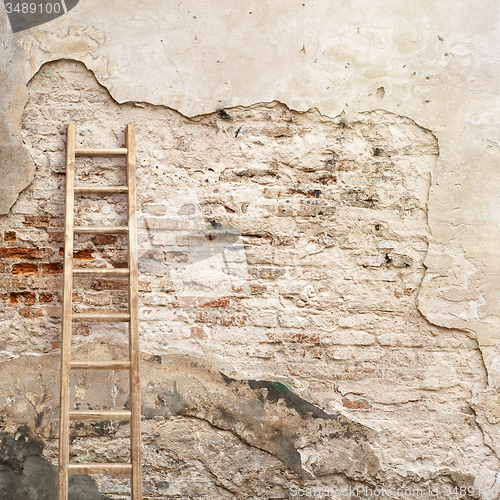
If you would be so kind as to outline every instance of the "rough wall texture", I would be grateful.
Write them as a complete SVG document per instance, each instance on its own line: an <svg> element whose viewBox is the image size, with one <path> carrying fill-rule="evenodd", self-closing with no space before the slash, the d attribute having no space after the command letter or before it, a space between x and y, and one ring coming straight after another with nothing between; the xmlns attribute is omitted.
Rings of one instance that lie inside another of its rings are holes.
<svg viewBox="0 0 500 500"><path fill-rule="evenodd" d="M213 0L208 4L192 0L177 2L152 2L83 0L67 14L39 27L14 34L10 32L4 5L0 3L0 71L2 78L0 117L0 169L3 181L0 191L0 213L7 213L19 194L33 179L34 167L21 142L20 119L26 100L26 84L44 62L64 58L83 61L117 101L162 104L190 116L239 105L278 101L297 111L315 109L332 118L345 111L347 121L356 121L358 113L381 108L413 119L439 137L440 155L435 168L429 198L429 223L432 233L419 302L421 311L432 324L468 330L478 341L488 377L487 388L475 396L475 408L493 447L500 441L500 430L497 421L500 374L500 313L497 289L500 273L497 245L500 235L500 213L497 209L500 116L496 111L500 103L500 30L498 1L486 0L480 3L424 0L409 4L394 0L305 1L296 3L285 0L232 2Z"/></svg>
<svg viewBox="0 0 500 500"><path fill-rule="evenodd" d="M472 395L487 386L478 344L463 331L431 325L419 312L417 301L428 243L427 204L430 179L439 151L435 136L408 118L382 111L366 112L353 121L342 115L332 119L313 111L297 113L276 102L227 109L189 119L167 108L138 103L117 105L80 62L58 61L44 65L29 85L29 100L22 119L24 142L36 165L35 179L1 221L2 363L3 447L24 424L34 440L44 440L44 458L56 461L57 393L61 279L65 125L76 121L78 146L121 146L126 123L137 123L142 366L145 457L145 490L149 498L289 498L297 486L383 486L387 488L474 487L476 491L494 487L499 463L484 437L471 406ZM128 425L89 423L72 429L73 460L122 460ZM112 372L108 377L75 376L74 404L80 408L122 408L127 405L126 379ZM118 357L127 341L123 328L82 324L75 328L75 357ZM77 279L74 297L76 311L125 308L125 294L119 280ZM125 242L115 237L79 237L75 241L75 261L81 266L120 267L125 263ZM78 202L75 213L78 223L123 224L125 200L117 195L102 200L88 195ZM77 166L78 182L123 184L120 160L80 160ZM127 499L127 481L106 476L96 477L100 492ZM15 472L16 462L7 456L2 463Z"/></svg>
<svg viewBox="0 0 500 500"><path fill-rule="evenodd" d="M3 180L0 190L0 214L6 214L17 199L19 194L33 179L34 169L32 159L22 144L22 137L20 124L22 112L27 98L26 88L22 84L23 78L21 48L14 43L14 35L9 32L7 16L0 16L0 41L3 45L2 60L0 64L0 80L2 84L2 90L0 94L0 107L3 111L0 115L0 175Z"/></svg>

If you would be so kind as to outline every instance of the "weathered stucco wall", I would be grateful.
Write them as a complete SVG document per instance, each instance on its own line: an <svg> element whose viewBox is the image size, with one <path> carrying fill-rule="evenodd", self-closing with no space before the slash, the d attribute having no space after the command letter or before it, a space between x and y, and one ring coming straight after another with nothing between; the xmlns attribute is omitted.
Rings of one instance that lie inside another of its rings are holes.
<svg viewBox="0 0 500 500"><path fill-rule="evenodd" d="M123 142L124 124L137 122L141 265L141 297L146 491L153 498L199 495L209 498L287 498L293 485L474 486L474 493L494 499L498 462L498 321L497 200L498 130L498 5L421 2L414 6L392 2L334 4L330 2L215 4L202 8L195 2L117 5L86 0L54 22L13 35L2 12L3 59L2 170L1 223L2 374L4 457L10 480L19 487L20 465L11 458L13 446L25 450L23 424L30 428L34 454L56 462L57 353L60 327L61 263L65 124L76 121L80 144L110 146ZM113 437L126 437L126 426L89 426L75 429L73 452L84 460L89 442L96 458L116 457ZM75 295L76 308L124 308L124 294L116 280L81 281ZM113 238L80 239L74 256L81 265L118 266L124 260L124 242ZM125 332L82 325L75 333L80 356L94 348L97 357L120 351ZM102 398L93 401L88 377L77 380L76 404L125 405L124 380L112 375L103 383ZM80 221L119 221L125 209L119 196L103 201L87 197L76 211ZM109 160L99 163L83 161L82 177L120 183ZM97 477L100 491L122 498L127 483Z"/></svg>

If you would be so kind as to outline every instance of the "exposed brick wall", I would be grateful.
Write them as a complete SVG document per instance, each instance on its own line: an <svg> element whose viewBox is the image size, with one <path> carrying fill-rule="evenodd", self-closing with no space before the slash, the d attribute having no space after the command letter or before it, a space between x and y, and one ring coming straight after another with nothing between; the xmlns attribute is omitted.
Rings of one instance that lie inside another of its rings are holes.
<svg viewBox="0 0 500 500"><path fill-rule="evenodd" d="M3 240L3 244L0 248L0 258L2 262L0 266L0 278L5 295L9 297L8 306L4 311L5 316L12 316L15 310L21 318L29 319L45 317L59 318L60 314L59 298L60 292L60 282L55 283L49 275L52 274L51 269L58 264L53 262L57 257L57 251L53 248L31 246L37 243L35 239L28 242L26 229L20 242L16 231L5 231ZM49 284L58 287L52 292L44 292L44 286ZM24 228L30 228L32 221L25 218L23 222ZM49 217L45 218L48 228ZM60 268L58 272L63 272Z"/></svg>
<svg viewBox="0 0 500 500"><path fill-rule="evenodd" d="M114 103L82 65L60 61L46 65L30 84L30 97L23 119L24 140L37 165L36 181L22 193L9 215L2 218L0 254L0 299L4 305L2 317L19 338L1 346L7 356L47 352L59 347L64 198L64 147L66 123L76 121L78 147L124 146L124 124L137 123L141 349L157 357L173 352L198 354L208 359L223 359L229 374L244 373L247 378L283 380L304 398L331 413L339 411L382 431L381 457L387 470L409 467L407 455L414 445L438 471L443 449L455 456L457 468L471 466L470 457L485 453L479 431L463 411L473 383L481 383L480 357L475 343L462 332L440 328L428 323L418 311L417 293L423 276L428 234L426 200L438 149L436 137L407 118L382 111L366 113L353 123L325 117L314 111L298 114L275 102L188 119L161 107ZM125 309L127 302L124 280L77 278L73 295L75 311ZM75 265L89 267L125 267L127 254L125 238L113 236L75 237ZM123 195L103 197L85 196L76 202L76 224L124 224L126 209ZM124 184L122 160L82 159L77 162L77 183ZM75 327L75 343L126 342L124 326L102 327L88 323ZM419 440L418 431L424 423L444 437L438 440ZM455 430L470 438L470 444L446 440ZM438 411L442 423L427 422Z"/></svg>

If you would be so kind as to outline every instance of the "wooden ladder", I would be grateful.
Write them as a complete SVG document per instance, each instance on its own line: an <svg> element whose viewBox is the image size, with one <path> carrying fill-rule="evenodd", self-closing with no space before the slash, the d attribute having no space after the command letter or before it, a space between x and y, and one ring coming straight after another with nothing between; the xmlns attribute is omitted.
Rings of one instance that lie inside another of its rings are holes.
<svg viewBox="0 0 500 500"><path fill-rule="evenodd" d="M75 124L69 124L67 128L64 268L62 330L59 440L58 487L58 500L68 500L68 474L98 473L131 474L131 500L142 500L141 430L139 362L138 285L137 252L136 177L135 150L135 127L132 123L126 126L126 148L104 149L83 149L75 147ZM102 420L130 420L130 463L69 463L69 441L70 421L83 419ZM130 411L70 411L70 378L71 370L129 370L130 396ZM129 360L90 361L71 361L71 343L72 325L74 321L129 322ZM74 313L72 306L73 276L80 277L119 277L128 278L129 311L108 313ZM73 268L73 242L74 234L128 234L128 268L104 269ZM101 195L116 194L128 194L128 225L115 227L88 227L74 226L74 195L95 194ZM91 187L75 187L75 156L126 156L127 186Z"/></svg>

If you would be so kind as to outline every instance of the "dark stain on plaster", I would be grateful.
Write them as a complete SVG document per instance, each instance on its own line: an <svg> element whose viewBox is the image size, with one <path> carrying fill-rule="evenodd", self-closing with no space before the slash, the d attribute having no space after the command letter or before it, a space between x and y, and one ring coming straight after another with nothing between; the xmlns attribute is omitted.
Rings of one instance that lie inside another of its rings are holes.
<svg viewBox="0 0 500 500"><path fill-rule="evenodd" d="M33 434L28 426L22 424L14 435L7 433L0 434L0 500L54 500L57 495L57 467L41 456L44 446L43 442ZM69 475L69 500L108 500L112 497L99 494L95 481L89 475L83 474L81 475Z"/></svg>
<svg viewBox="0 0 500 500"><path fill-rule="evenodd" d="M370 190L356 189L350 189L341 193L341 198L344 203L348 206L363 208L374 209L378 208L380 200L378 194L375 192Z"/></svg>
<svg viewBox="0 0 500 500"><path fill-rule="evenodd" d="M153 355L148 361L152 362L153 363L161 364L162 363L162 359L161 355Z"/></svg>
<svg viewBox="0 0 500 500"><path fill-rule="evenodd" d="M226 367L214 361L191 355L169 354L156 355L144 354L141 365L142 394L142 414L147 418L181 416L200 419L219 429L231 432L249 446L265 451L279 460L299 477L308 478L339 473L354 481L373 476L380 470L379 461L371 445L377 438L375 431L339 413L331 414L294 393L288 386L278 381L260 380L242 380L226 375ZM54 499L55 484L56 468L42 457L43 444L40 434L48 429L44 418L38 433L33 432L37 415L33 410L28 426L21 427L14 435L0 433L0 499ZM72 426L70 441L103 435L103 439L113 439L105 427L96 429L92 421L81 421ZM50 380L58 378L56 355L50 355L28 362L29 372L44 373L44 379ZM46 482L49 493L36 490L38 496L24 496L23 489L29 482L30 471L42 471L48 479L38 483ZM56 396L48 397L43 410L44 415L57 413ZM26 372L26 361L14 360L10 369L10 373ZM92 358L93 347L88 345L74 353L81 359ZM83 476L70 476L75 493L87 479ZM111 350L111 358L121 359L127 354L115 345ZM119 404L128 407L126 399L129 390L119 391ZM105 499L97 493L91 493L84 500ZM1 496L4 487L15 492L13 496ZM95 492L95 485L90 483L84 491ZM80 405L84 408L91 402L81 400ZM116 422L113 427L121 426L126 422ZM8 417L11 410L5 408Z"/></svg>
<svg viewBox="0 0 500 500"><path fill-rule="evenodd" d="M30 436L30 430L27 426L23 425L18 428L15 436L4 433L1 435L0 450L0 466L2 469L9 468L18 473L22 472L23 464L27 457L33 455L41 455L44 445L42 441Z"/></svg>
<svg viewBox="0 0 500 500"><path fill-rule="evenodd" d="M230 386L236 383L247 383L250 388L256 393L259 400L266 401L276 404L281 400L285 403L287 407L295 410L299 415L304 416L310 415L314 418L320 418L337 420L339 414L331 415L327 413L291 392L284 384L277 382L250 380L246 381L240 381L228 377L221 373L226 385Z"/></svg>
<svg viewBox="0 0 500 500"><path fill-rule="evenodd" d="M36 416L35 427L38 428L39 428L42 422L43 418L43 413L41 412L37 412Z"/></svg>
<svg viewBox="0 0 500 500"><path fill-rule="evenodd" d="M221 118L225 120L231 120L231 116L223 109L220 109L218 113L220 117Z"/></svg>
<svg viewBox="0 0 500 500"><path fill-rule="evenodd" d="M95 422L91 425L95 433L99 436L107 437L111 437L115 435L118 427L121 421L116 422L116 425L113 426L111 421L107 420L103 420Z"/></svg>
<svg viewBox="0 0 500 500"><path fill-rule="evenodd" d="M196 417L205 420L215 427L232 432L247 444L269 452L285 464L300 477L307 478L335 473L343 473L354 478L360 469L374 474L379 468L379 463L369 444L377 436L374 431L338 413L330 414L295 394L286 385L274 381L252 380L238 380L227 376L221 370L217 372L200 361L172 357L167 364L160 366L150 358L148 368L147 380L155 381L149 383L143 403L142 413L148 418L178 416ZM328 450L310 463L304 464L300 449L310 447L323 446Z"/></svg>
<svg viewBox="0 0 500 500"><path fill-rule="evenodd" d="M182 396L178 393L177 388L177 383L178 382L174 381L172 390L170 391L162 389L155 391L155 401L157 408L166 408L170 415L187 415L190 413L189 409L189 405L185 402Z"/></svg>
<svg viewBox="0 0 500 500"><path fill-rule="evenodd" d="M348 423L341 413L329 414L320 408L291 392L289 388L278 382L251 380L242 381L230 378L220 373L226 384L230 387L235 384L247 384L261 402L269 402L277 406L282 401L289 409L293 410L304 419L308 418L330 420ZM329 434L329 438L340 439L349 439L353 438L357 441L362 440L366 440L370 437L373 437L373 431L352 421L349 425L343 425L341 432L336 432Z"/></svg>

